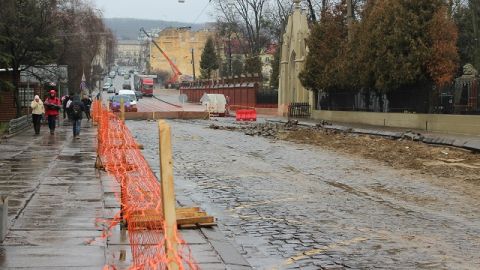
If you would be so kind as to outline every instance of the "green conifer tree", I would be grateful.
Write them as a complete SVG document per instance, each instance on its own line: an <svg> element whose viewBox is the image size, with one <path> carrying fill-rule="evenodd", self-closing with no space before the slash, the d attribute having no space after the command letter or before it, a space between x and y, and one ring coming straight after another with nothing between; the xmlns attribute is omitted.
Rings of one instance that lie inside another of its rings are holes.
<svg viewBox="0 0 480 270"><path fill-rule="evenodd" d="M219 67L218 58L215 49L213 38L209 37L206 42L204 49L202 53L200 62L201 74L202 78L209 79L211 78L212 72L213 71L218 69Z"/></svg>

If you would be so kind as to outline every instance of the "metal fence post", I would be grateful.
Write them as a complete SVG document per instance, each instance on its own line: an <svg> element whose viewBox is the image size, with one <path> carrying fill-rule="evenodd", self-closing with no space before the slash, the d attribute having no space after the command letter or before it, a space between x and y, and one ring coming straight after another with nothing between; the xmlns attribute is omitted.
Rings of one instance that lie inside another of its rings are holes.
<svg viewBox="0 0 480 270"><path fill-rule="evenodd" d="M1 195L0 198L0 242L3 242L7 233L8 227L8 197L4 195Z"/></svg>

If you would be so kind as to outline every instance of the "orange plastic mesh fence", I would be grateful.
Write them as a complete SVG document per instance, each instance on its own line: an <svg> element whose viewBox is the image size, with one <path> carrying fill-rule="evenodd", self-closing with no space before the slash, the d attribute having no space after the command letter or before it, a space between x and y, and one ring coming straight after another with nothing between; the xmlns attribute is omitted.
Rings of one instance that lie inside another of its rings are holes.
<svg viewBox="0 0 480 270"><path fill-rule="evenodd" d="M124 123L114 114L106 110L99 101L94 101L92 118L98 125L98 143L97 150L104 169L118 181L122 192L117 195L122 209L108 225L108 229L104 236L110 235L110 230L122 221L128 225L128 233L133 260L133 264L130 269L140 270L167 269L172 260L181 269L199 269L191 255L190 250L175 227L175 237L178 247L174 250L165 236L166 227L162 207L161 185L149 166L138 147L137 143ZM168 251L174 254L173 258L167 258ZM106 269L114 269L114 266L106 266Z"/></svg>

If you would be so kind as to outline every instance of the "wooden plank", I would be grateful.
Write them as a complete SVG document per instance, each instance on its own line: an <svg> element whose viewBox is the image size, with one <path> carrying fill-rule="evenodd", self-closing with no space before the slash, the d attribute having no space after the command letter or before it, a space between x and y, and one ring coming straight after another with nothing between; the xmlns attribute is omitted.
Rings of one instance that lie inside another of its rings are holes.
<svg viewBox="0 0 480 270"><path fill-rule="evenodd" d="M186 208L176 208L176 212L177 216L179 214L197 212L205 212L198 207L190 207ZM147 210L143 210L131 211L132 215L142 214L149 215L156 215L158 214L157 210L153 209L145 209ZM148 191L142 190L142 193L146 194L144 195L148 195L151 193Z"/></svg>
<svg viewBox="0 0 480 270"><path fill-rule="evenodd" d="M166 228L165 235L167 243L166 250L169 270L178 270L179 266L176 261L177 255L177 247L176 236L177 222L175 209L176 205L173 177L173 161L172 157L171 134L170 126L163 120L158 122L159 134L159 151L161 174L161 184L163 204L163 210Z"/></svg>
<svg viewBox="0 0 480 270"><path fill-rule="evenodd" d="M135 228L156 229L162 228L163 220L162 216L158 215L140 215L136 216L131 216L128 220L129 224ZM214 217L210 216L198 216L194 217L186 217L178 218L175 222L183 227L186 225L193 225L198 226L195 224L205 224L205 226L211 226L216 225Z"/></svg>
<svg viewBox="0 0 480 270"><path fill-rule="evenodd" d="M213 222L209 223L198 223L197 225L200 227L208 227L217 226L217 223L216 222Z"/></svg>
<svg viewBox="0 0 480 270"><path fill-rule="evenodd" d="M207 213L205 212L187 212L183 213L177 213L176 216L177 220L183 218L196 217L200 217L207 216Z"/></svg>
<svg viewBox="0 0 480 270"><path fill-rule="evenodd" d="M203 223L189 224L185 224L179 225L177 226L181 229L196 229L204 227L211 227L216 226L218 225L214 222L212 223Z"/></svg>
<svg viewBox="0 0 480 270"><path fill-rule="evenodd" d="M204 211L199 210L197 211L177 211L176 214L177 216L182 215L180 216L191 215L206 214L206 212Z"/></svg>
<svg viewBox="0 0 480 270"><path fill-rule="evenodd" d="M201 211L200 207L184 207L180 208L176 208L176 211L177 213L182 212L189 212L193 211L196 212Z"/></svg>
<svg viewBox="0 0 480 270"><path fill-rule="evenodd" d="M97 155L95 163L95 168L100 170L104 170L105 168L102 161L100 156L98 155Z"/></svg>
<svg viewBox="0 0 480 270"><path fill-rule="evenodd" d="M211 223L215 221L214 217L210 216L204 216L202 217L183 218L177 220L177 224L181 225L186 224L206 223Z"/></svg>

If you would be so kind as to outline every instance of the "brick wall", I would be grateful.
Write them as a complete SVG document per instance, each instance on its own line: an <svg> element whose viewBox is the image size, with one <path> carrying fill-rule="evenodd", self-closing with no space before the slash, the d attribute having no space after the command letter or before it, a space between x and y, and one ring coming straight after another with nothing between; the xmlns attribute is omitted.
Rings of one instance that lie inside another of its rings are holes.
<svg viewBox="0 0 480 270"><path fill-rule="evenodd" d="M16 118L16 106L14 100L14 94L13 90L7 91L3 89L0 89L0 122L7 122L12 119ZM11 82L11 77L10 73L6 72L0 72L0 80L7 81ZM30 84L29 87L34 89L34 94L39 94L41 89L40 85L34 85ZM28 106L23 109L24 113L28 113ZM20 85L20 87L26 87L26 85ZM43 100L43 96L40 96L42 99Z"/></svg>
<svg viewBox="0 0 480 270"><path fill-rule="evenodd" d="M1 92L0 109L0 122L5 122L10 120L16 117L16 112L14 102L13 94L12 90L7 92L2 90Z"/></svg>
<svg viewBox="0 0 480 270"><path fill-rule="evenodd" d="M15 109L13 96L13 92L10 90L11 91L7 91L4 89L0 89L0 121L3 122L8 121L14 118L15 118ZM11 82L11 76L9 72L0 72L0 80L5 81Z"/></svg>

